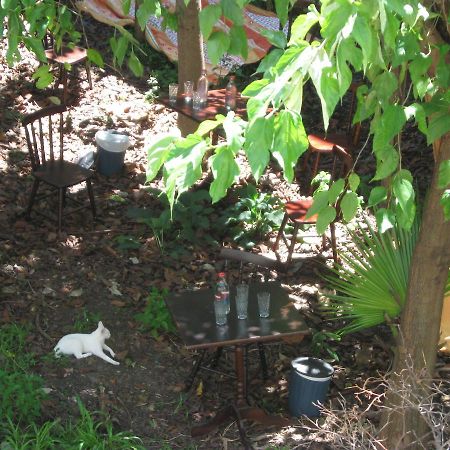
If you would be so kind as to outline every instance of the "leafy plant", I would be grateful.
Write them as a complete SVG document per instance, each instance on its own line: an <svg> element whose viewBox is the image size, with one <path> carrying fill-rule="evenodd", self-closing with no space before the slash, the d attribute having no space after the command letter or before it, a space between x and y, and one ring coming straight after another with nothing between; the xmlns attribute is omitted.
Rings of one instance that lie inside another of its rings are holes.
<svg viewBox="0 0 450 450"><path fill-rule="evenodd" d="M331 343L335 342L339 342L341 340L341 336L338 334L326 331L319 331L314 333L312 337L311 349L313 356L317 357L321 357L331 362L335 361L339 361L339 357L337 353L337 347Z"/></svg>
<svg viewBox="0 0 450 450"><path fill-rule="evenodd" d="M9 373L0 368L0 391L2 394L0 397L0 417L12 417L15 421L27 424L32 422L40 415L41 405L41 401L45 398L45 394L43 390L43 381L41 377L20 372L13 372Z"/></svg>
<svg viewBox="0 0 450 450"><path fill-rule="evenodd" d="M152 231L160 246L161 250L166 247L172 256L176 256L185 250L180 245L180 240L192 244L216 243L211 233L214 227L211 221L211 216L216 212L210 203L210 197L208 192L203 190L187 192L181 195L177 203L171 212L166 196L160 196L163 210L158 212L158 211L139 208L129 208L127 213L129 217L147 225Z"/></svg>
<svg viewBox="0 0 450 450"><path fill-rule="evenodd" d="M245 247L249 248L254 247L256 242L262 240L271 232L279 228L284 215L284 211L279 199L267 193L259 193L254 185L246 185L239 194L239 199L235 204L225 210L219 223L227 227L232 226L228 231L236 242Z"/></svg>
<svg viewBox="0 0 450 450"><path fill-rule="evenodd" d="M58 420L50 422L46 422L39 427L35 422L25 427L18 424L8 415L0 425L0 436L1 442L0 449L5 450L26 450L35 449L39 450L68 449L123 450L144 450L141 440L127 432L115 432L110 420L97 413L90 413L78 399L78 405L80 413L80 418L73 422L63 423Z"/></svg>
<svg viewBox="0 0 450 450"><path fill-rule="evenodd" d="M97 326L101 316L97 313L93 313L84 308L80 310L74 322L73 326L75 331L80 333L87 332L92 332Z"/></svg>
<svg viewBox="0 0 450 450"><path fill-rule="evenodd" d="M386 322L390 324L399 316L405 301L412 255L419 232L419 220L416 219L411 229L406 230L397 225L384 233L374 230L366 219L365 227L360 225L353 231L349 230L352 242L347 247L346 251L341 253L342 263L332 269L334 274L326 278L331 288L337 290L335 295L327 295L331 301L324 309L334 318L349 321L338 333L344 334L360 330Z"/></svg>
<svg viewBox="0 0 450 450"><path fill-rule="evenodd" d="M114 240L119 250L132 250L140 248L141 244L134 236L126 235L119 235L114 238Z"/></svg>
<svg viewBox="0 0 450 450"><path fill-rule="evenodd" d="M26 338L29 333L29 329L25 327L15 324L5 324L0 329L0 367L6 372L19 370L24 372L36 363L35 362L34 355L26 351Z"/></svg>
<svg viewBox="0 0 450 450"><path fill-rule="evenodd" d="M157 288L153 287L147 299L147 303L143 312L134 316L136 320L141 323L141 330L150 332L153 337L158 337L161 332L174 332L176 329L175 325L164 301L164 298L167 294L167 290L159 291Z"/></svg>

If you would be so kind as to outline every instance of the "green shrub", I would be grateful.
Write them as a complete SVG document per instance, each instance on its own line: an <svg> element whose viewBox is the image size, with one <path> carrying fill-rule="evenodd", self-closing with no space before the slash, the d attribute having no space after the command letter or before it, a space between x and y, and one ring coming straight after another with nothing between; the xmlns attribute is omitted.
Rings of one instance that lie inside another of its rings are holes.
<svg viewBox="0 0 450 450"><path fill-rule="evenodd" d="M175 325L164 301L164 298L167 294L167 290L160 291L153 287L147 299L147 303L143 312L134 316L136 320L141 323L141 330L145 331L149 331L152 336L158 337L160 332L174 332L176 329Z"/></svg>
<svg viewBox="0 0 450 450"><path fill-rule="evenodd" d="M0 329L0 367L6 372L18 370L25 371L35 364L34 355L26 351L26 338L30 331L25 327L14 324L5 324Z"/></svg>
<svg viewBox="0 0 450 450"><path fill-rule="evenodd" d="M270 232L279 229L284 215L284 211L281 204L280 199L270 194L264 193L259 193L254 185L248 185L239 192L239 198L237 202L224 211L219 222L223 228L228 227L227 231L236 242L246 248L251 248L255 246L257 242L265 239Z"/></svg>
<svg viewBox="0 0 450 450"><path fill-rule="evenodd" d="M39 416L41 409L41 402L46 396L43 390L43 381L41 377L29 374L18 372L9 373L0 369L0 417L11 417L17 422L27 424L31 423Z"/></svg>

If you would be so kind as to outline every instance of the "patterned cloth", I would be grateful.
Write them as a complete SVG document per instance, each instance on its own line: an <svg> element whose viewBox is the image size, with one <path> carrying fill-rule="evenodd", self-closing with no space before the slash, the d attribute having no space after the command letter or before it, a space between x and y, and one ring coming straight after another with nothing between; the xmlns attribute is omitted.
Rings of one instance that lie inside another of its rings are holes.
<svg viewBox="0 0 450 450"><path fill-rule="evenodd" d="M213 67L208 57L206 45L204 47L206 69L210 75L224 76L232 69L243 64L253 63L263 58L272 45L260 33L263 29L279 30L280 23L276 15L248 4L244 11L244 27L248 41L248 55L244 62L242 58L231 55L224 55L217 67ZM113 26L122 26L134 24L134 4L133 0L129 14L124 14L122 6L122 0L81 0L76 3L79 9L90 14L97 20ZM177 41L177 33L169 29L162 29L162 18L151 17L145 28L145 36L150 45L158 51L165 53L170 60L175 62L178 58ZM214 25L214 30L228 32L232 23L223 17ZM175 11L176 0L165 0L163 5L171 11ZM217 3L218 0L202 0L203 7L210 3Z"/></svg>

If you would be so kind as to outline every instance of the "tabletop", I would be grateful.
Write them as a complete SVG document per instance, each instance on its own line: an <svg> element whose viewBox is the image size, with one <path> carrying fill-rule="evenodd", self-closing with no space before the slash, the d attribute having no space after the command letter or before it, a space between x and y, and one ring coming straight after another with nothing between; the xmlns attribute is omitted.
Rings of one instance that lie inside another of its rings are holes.
<svg viewBox="0 0 450 450"><path fill-rule="evenodd" d="M287 294L278 282L269 282L265 283L252 283L249 287L248 319L237 319L235 303L235 286L230 286L230 302L231 310L228 316L228 323L223 326L216 325L214 311L214 297L212 289L205 289L175 293L168 296L165 301L177 326L181 338L188 349L195 349L235 345L256 342L265 342L281 340L288 337L303 336L310 333L309 329ZM264 319L259 317L257 301L257 294L261 291L269 291L271 295L270 306L270 316Z"/></svg>
<svg viewBox="0 0 450 450"><path fill-rule="evenodd" d="M217 114L222 114L226 115L227 111L225 105L225 89L219 89L217 90L210 90L208 93L208 97L207 104L201 109L197 111L192 108L192 103L186 103L183 95L179 96L175 103L170 102L168 96L162 96L157 98L157 102L200 123L205 120L213 120ZM235 110L236 114L245 119L247 118L246 108L247 98L238 95L236 102L237 106Z"/></svg>

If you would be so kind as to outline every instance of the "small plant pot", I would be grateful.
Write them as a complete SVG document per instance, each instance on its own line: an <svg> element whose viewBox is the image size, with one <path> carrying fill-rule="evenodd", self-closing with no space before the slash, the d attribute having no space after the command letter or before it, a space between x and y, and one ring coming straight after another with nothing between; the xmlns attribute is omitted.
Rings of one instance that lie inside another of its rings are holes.
<svg viewBox="0 0 450 450"><path fill-rule="evenodd" d="M320 408L316 405L324 403L328 390L331 377L334 372L333 367L325 361L311 357L299 357L291 362L291 369L289 381L289 410L291 415L295 417L299 417L303 415L311 418L320 416Z"/></svg>

